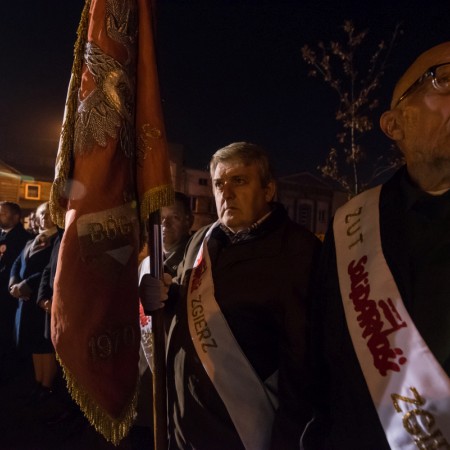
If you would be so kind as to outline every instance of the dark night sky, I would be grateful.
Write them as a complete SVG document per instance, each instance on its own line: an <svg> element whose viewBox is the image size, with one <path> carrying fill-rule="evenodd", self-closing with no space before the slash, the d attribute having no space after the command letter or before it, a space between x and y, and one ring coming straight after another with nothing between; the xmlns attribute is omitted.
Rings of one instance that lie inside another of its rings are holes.
<svg viewBox="0 0 450 450"><path fill-rule="evenodd" d="M393 53L379 92L382 105L386 106L395 80L418 54L433 45L449 39L450 7L447 1L302 1L281 1L160 0L158 7L158 46L160 81L168 136L170 141L184 144L186 165L196 168L206 168L209 157L217 148L237 140L249 140L263 145L270 151L280 174L313 169L320 163L335 139L334 113L337 106L335 94L320 81L307 76L308 68L302 60L300 50L305 43L314 46L318 41L341 40L345 37L340 28L345 18L353 20L358 30L370 28L366 49L374 49L371 45L390 36L397 22L403 21L403 32ZM72 62L73 48L83 0L9 1L0 18L0 27L4 31L0 46L2 64L0 74L0 158L32 175L43 173L38 167L54 161ZM372 136L379 152L387 151L390 144L375 131Z"/></svg>

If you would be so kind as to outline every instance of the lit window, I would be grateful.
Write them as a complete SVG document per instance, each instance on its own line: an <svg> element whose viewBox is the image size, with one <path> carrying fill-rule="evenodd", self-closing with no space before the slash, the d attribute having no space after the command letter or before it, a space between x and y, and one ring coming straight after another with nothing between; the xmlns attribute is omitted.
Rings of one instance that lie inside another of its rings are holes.
<svg viewBox="0 0 450 450"><path fill-rule="evenodd" d="M25 199L34 200L40 200L41 196L41 186L38 184L25 184Z"/></svg>

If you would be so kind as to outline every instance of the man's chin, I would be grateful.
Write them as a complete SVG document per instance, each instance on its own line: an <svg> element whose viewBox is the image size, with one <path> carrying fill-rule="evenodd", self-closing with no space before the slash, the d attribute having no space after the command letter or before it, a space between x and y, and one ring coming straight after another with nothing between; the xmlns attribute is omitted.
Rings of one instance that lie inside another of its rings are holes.
<svg viewBox="0 0 450 450"><path fill-rule="evenodd" d="M227 220L221 220L221 223L234 232L237 232L247 228L247 227L237 220L229 219Z"/></svg>
<svg viewBox="0 0 450 450"><path fill-rule="evenodd" d="M225 213L222 217L221 220L222 224L223 224L229 228L231 228L236 224L236 220L232 214Z"/></svg>
<svg viewBox="0 0 450 450"><path fill-rule="evenodd" d="M174 245L174 241L171 239L164 239L164 237L163 236L162 243L164 248L169 248L173 246Z"/></svg>

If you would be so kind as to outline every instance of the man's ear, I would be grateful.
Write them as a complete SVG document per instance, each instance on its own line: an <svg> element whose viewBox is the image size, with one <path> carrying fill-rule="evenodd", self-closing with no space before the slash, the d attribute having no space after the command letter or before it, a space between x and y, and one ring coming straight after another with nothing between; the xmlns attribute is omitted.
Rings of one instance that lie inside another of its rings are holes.
<svg viewBox="0 0 450 450"><path fill-rule="evenodd" d="M396 109L384 112L380 118L380 126L383 132L391 139L397 142L403 140L404 136L403 128L401 124L400 116L401 112Z"/></svg>
<svg viewBox="0 0 450 450"><path fill-rule="evenodd" d="M267 202L269 202L273 201L275 195L276 189L276 185L275 181L272 180L266 185L265 190L266 193L265 198Z"/></svg>

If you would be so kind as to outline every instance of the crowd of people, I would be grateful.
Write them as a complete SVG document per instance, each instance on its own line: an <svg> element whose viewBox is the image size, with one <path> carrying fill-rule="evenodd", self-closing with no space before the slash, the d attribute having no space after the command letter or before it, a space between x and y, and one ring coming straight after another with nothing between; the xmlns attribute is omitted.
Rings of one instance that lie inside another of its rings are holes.
<svg viewBox="0 0 450 450"><path fill-rule="evenodd" d="M0 260L1 286L2 297L0 306L2 323L1 358L1 380L4 382L17 375L17 371L27 359L31 357L35 381L29 392L25 392L26 404L40 405L53 395L53 386L58 373L58 366L50 335L50 319L53 281L60 239L62 232L53 224L47 202L41 204L28 218L29 228L25 230L21 219L22 211L17 203L2 201L0 205L0 224L2 231L0 242L1 255Z"/></svg>
<svg viewBox="0 0 450 450"><path fill-rule="evenodd" d="M450 274L450 43L446 42L426 51L415 60L394 87L390 109L380 117L380 128L401 150L405 163L388 182L359 194L337 210L323 244L314 234L292 221L284 207L276 201L276 179L266 151L251 142L235 142L214 152L209 164L218 221L191 234L193 219L187 198L178 193L174 205L161 211L165 280L158 280L148 273L149 258L141 262L140 295L145 313L163 308L166 331L168 449L335 450L450 449L450 307L448 299ZM36 210L37 235L30 235L21 224L20 208L15 203L0 203L1 341L2 368L20 351L32 354L36 385L29 401L44 401L51 393L57 366L48 330L55 265L61 233L49 219L47 203ZM137 422L151 429L151 392L142 392L141 410ZM144 350L142 377L152 378Z"/></svg>
<svg viewBox="0 0 450 450"><path fill-rule="evenodd" d="M70 396L64 381L62 371L58 364L50 334L51 308L59 248L64 231L55 226L51 219L48 202L42 203L26 217L22 217L22 210L16 202L0 201L0 290L0 388L2 404L17 411L9 410L0 434L0 448L22 449L35 448L63 448L111 449L110 445L99 436L84 417L78 406ZM19 417L17 427L10 422ZM63 426L58 434L54 431Z"/></svg>

